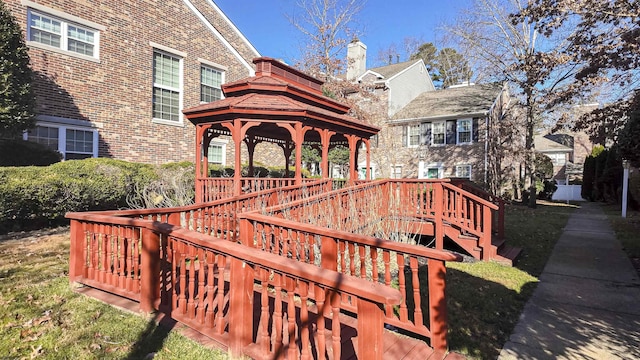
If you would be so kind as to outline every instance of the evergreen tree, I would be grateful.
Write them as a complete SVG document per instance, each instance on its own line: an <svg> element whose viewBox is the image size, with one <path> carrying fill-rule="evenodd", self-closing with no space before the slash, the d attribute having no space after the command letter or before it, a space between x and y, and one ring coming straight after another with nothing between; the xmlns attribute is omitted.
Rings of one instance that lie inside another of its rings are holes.
<svg viewBox="0 0 640 360"><path fill-rule="evenodd" d="M29 58L22 31L16 21L3 2L0 2L0 138L12 138L20 135L22 131L32 128L35 123L35 101L32 86L32 72L29 66Z"/></svg>

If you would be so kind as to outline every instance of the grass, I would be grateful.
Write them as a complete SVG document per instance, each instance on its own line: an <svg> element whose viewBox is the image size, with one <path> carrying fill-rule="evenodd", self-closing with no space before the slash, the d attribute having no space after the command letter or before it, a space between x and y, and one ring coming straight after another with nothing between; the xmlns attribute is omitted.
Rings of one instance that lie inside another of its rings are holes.
<svg viewBox="0 0 640 360"><path fill-rule="evenodd" d="M21 237L0 239L0 311L0 352L2 359L42 358L53 359L179 359L199 358L227 359L226 353L210 350L174 331L156 326L154 320L122 311L72 291L67 277L69 240L68 229L57 229L40 233L31 233Z"/></svg>
<svg viewBox="0 0 640 360"><path fill-rule="evenodd" d="M531 296L546 262L568 219L575 207L565 204L540 202L535 210L517 205L508 206L506 212L506 238L509 245L522 247L523 251L515 267L507 267L491 262L457 263L447 263L447 292L449 323L449 349L471 358L483 359L496 358L512 332L527 301Z"/></svg>
<svg viewBox="0 0 640 360"><path fill-rule="evenodd" d="M636 269L640 270L640 236L637 235L640 231L640 212L628 208L626 219L621 217L621 204L609 204L607 205L603 205L603 209L608 216L612 226L616 234L616 238L621 242L623 249L628 255Z"/></svg>
<svg viewBox="0 0 640 360"><path fill-rule="evenodd" d="M14 239L0 239L0 305L0 354L9 358L83 359L88 358L123 359L143 359L149 354L155 354L154 359L209 358L226 359L226 354L209 350L176 332L159 327L140 316L124 312L73 292L67 279L69 236L66 229ZM534 210L521 206L508 206L506 218L506 234L508 244L523 247L523 252L516 268L486 262L464 263L448 263L448 285L449 341L450 349L472 358L495 358L511 333L526 302L532 294L541 272L573 208L564 204L542 203Z"/></svg>

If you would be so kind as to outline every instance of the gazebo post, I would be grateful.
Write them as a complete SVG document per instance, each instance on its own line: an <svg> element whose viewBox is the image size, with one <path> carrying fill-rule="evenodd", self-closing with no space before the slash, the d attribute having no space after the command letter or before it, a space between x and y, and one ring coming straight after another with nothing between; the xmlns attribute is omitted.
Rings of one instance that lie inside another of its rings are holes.
<svg viewBox="0 0 640 360"><path fill-rule="evenodd" d="M329 164L328 155L331 137L336 133L327 129L323 129L320 133L322 152L321 166L322 178L325 179L329 178Z"/></svg>
<svg viewBox="0 0 640 360"><path fill-rule="evenodd" d="M357 173L355 170L357 166L357 159L356 155L358 139L355 135L344 135L347 139L349 147L350 154L349 169L349 178L350 182L354 182L357 178Z"/></svg>
<svg viewBox="0 0 640 360"><path fill-rule="evenodd" d="M241 195L241 175L242 171L241 154L242 132L242 124L240 119L236 118L233 122L232 138L234 142L235 151L234 158L235 156L234 164L234 176L233 195L237 196Z"/></svg>
<svg viewBox="0 0 640 360"><path fill-rule="evenodd" d="M296 165L295 172L295 184L301 184L302 180L302 158L301 160L302 154L302 146L304 138L304 131L301 122L296 122L294 127L295 131L294 130L295 138L294 136L295 150L296 151L295 156Z"/></svg>
<svg viewBox="0 0 640 360"><path fill-rule="evenodd" d="M365 179L368 180L372 180L370 154L371 156L370 145L370 140L368 139L362 139L366 147L366 172Z"/></svg>
<svg viewBox="0 0 640 360"><path fill-rule="evenodd" d="M245 144L247 145L248 153L248 175L249 177L253 177L255 176L254 171L254 156L255 148L257 144L256 138L252 135L251 136L247 136L245 139Z"/></svg>
<svg viewBox="0 0 640 360"><path fill-rule="evenodd" d="M201 180L203 178L201 166L202 162L202 144L204 131L202 125L198 124L196 127L196 134L195 143L196 147L195 152L196 156L195 171L195 182L196 202L202 202L203 200L204 191Z"/></svg>

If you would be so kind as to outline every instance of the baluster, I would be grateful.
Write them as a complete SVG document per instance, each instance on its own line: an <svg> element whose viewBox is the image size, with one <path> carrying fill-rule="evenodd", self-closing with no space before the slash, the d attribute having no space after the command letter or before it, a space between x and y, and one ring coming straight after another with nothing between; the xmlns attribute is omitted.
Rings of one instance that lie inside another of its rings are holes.
<svg viewBox="0 0 640 360"><path fill-rule="evenodd" d="M205 255L206 259L207 271L207 282L206 289L207 293L206 300L206 310L204 318L204 322L208 328L214 328L214 311L215 289L215 285L214 270L216 265L215 261L216 254L208 250Z"/></svg>
<svg viewBox="0 0 640 360"><path fill-rule="evenodd" d="M317 331L316 329L317 337L317 359L324 359L326 351L326 335L325 315L329 313L328 308L325 308L325 290L319 286L315 286L315 296L317 308Z"/></svg>
<svg viewBox="0 0 640 360"><path fill-rule="evenodd" d="M307 236L309 245L308 249L309 253L308 259L308 263L316 265L315 264L315 236L312 234L307 233L305 236Z"/></svg>
<svg viewBox="0 0 640 360"><path fill-rule="evenodd" d="M398 272L399 290L402 296L403 300L400 305L400 312L399 310L400 319L403 323L408 321L408 312L406 302L406 284L404 268L405 262L403 254L397 253Z"/></svg>
<svg viewBox="0 0 640 360"><path fill-rule="evenodd" d="M334 240L338 242L339 246L340 263L340 267L339 271L344 274L347 274L346 257L347 256L345 246L345 242L338 239Z"/></svg>
<svg viewBox="0 0 640 360"><path fill-rule="evenodd" d="M133 229L129 227L125 231L129 233L128 240L132 243L133 247L132 261L133 267L133 286L136 293L140 293L140 244L138 235L138 231L133 231Z"/></svg>
<svg viewBox="0 0 640 360"><path fill-rule="evenodd" d="M391 284L391 280L390 261L391 255L389 251L384 249L383 250L383 259L385 271L384 278L384 282L386 286L390 286ZM386 316L391 317L393 314L393 309L392 305L386 303L385 308L385 312Z"/></svg>
<svg viewBox="0 0 640 360"><path fill-rule="evenodd" d="M348 254L350 262L349 265L349 271L350 271L349 275L354 276L356 276L355 265L355 247L353 243L349 242L348 245Z"/></svg>
<svg viewBox="0 0 640 360"><path fill-rule="evenodd" d="M482 223L481 218L482 220L481 213L481 208L479 204L474 202L474 206L476 211L476 221L474 225L474 229L477 231L480 231L480 228Z"/></svg>
<svg viewBox="0 0 640 360"><path fill-rule="evenodd" d="M282 298L282 275L276 273L274 276L275 300L274 313L273 312L275 338L274 347L279 347L283 345L283 327Z"/></svg>
<svg viewBox="0 0 640 360"><path fill-rule="evenodd" d="M224 302L225 298L224 294L225 284L225 280L224 280L226 268L226 258L223 254L218 254L217 257L218 262L217 267L218 274L217 285L217 298L218 302L216 315L217 317L217 323L216 325L218 334L223 334L225 326L224 311Z"/></svg>
<svg viewBox="0 0 640 360"><path fill-rule="evenodd" d="M307 301L308 299L309 284L304 281L299 281L299 288L301 305L300 306L300 329L301 349L301 353L300 357L302 360L306 360L310 359L310 349L309 326L310 327Z"/></svg>
<svg viewBox="0 0 640 360"><path fill-rule="evenodd" d="M364 279L366 279L367 276L366 271L366 251L365 246L361 245L358 245L359 258L360 266L360 277Z"/></svg>
<svg viewBox="0 0 640 360"><path fill-rule="evenodd" d="M107 278L108 253L110 250L108 246L108 242L105 229L106 226L103 224L99 224L99 231L100 253L101 257L99 266L100 272L99 281L103 283L108 283Z"/></svg>
<svg viewBox="0 0 640 360"><path fill-rule="evenodd" d="M258 268L261 284L261 313L259 325L260 326L259 330L260 338L259 342L263 353L266 354L270 353L269 319L269 298L268 294L269 286L269 272L263 268Z"/></svg>
<svg viewBox="0 0 640 360"><path fill-rule="evenodd" d="M180 265L179 280L180 286L178 290L180 292L178 300L178 307L181 315L186 313L186 291L187 293L186 284L186 266L187 268L186 261L186 256L184 246L184 244L180 242L179 244L180 250L180 254L179 267Z"/></svg>
<svg viewBox="0 0 640 360"><path fill-rule="evenodd" d="M286 285L286 289L288 298L287 302L288 334L288 344L287 342L288 358L293 359L297 358L296 333L296 326L295 291L295 280L289 277L285 277Z"/></svg>
<svg viewBox="0 0 640 360"><path fill-rule="evenodd" d="M372 272L373 282L376 283L378 282L378 277L377 258L377 249L373 247L370 247L370 254L372 265Z"/></svg>
<svg viewBox="0 0 640 360"><path fill-rule="evenodd" d="M195 316L195 305L196 276L196 272L195 267L196 259L194 249L191 245L188 245L189 267L188 274L188 290L187 303L188 317L192 320Z"/></svg>
<svg viewBox="0 0 640 360"><path fill-rule="evenodd" d="M129 267L128 256L130 252L130 249L128 249L128 243L123 236L122 231L122 226L116 226L116 242L119 247L118 258L120 275L119 280L119 287L127 290L131 292L131 275Z"/></svg>
<svg viewBox="0 0 640 360"><path fill-rule="evenodd" d="M330 297L331 306L332 310L332 339L333 359L341 359L341 326L339 317L340 311L340 304L341 296L336 292L332 291Z"/></svg>
<svg viewBox="0 0 640 360"><path fill-rule="evenodd" d="M205 260L204 251L201 247L198 250L198 262L199 264L197 273L198 275L198 291L197 296L198 300L197 311L197 319L200 324L204 323L204 315L205 307L204 303L205 299L205 288L206 264Z"/></svg>
<svg viewBox="0 0 640 360"><path fill-rule="evenodd" d="M418 270L418 262L416 257L412 256L409 258L412 275L412 283L414 302L415 306L414 311L414 323L417 327L423 325L423 316L421 307L421 303L420 286Z"/></svg>
<svg viewBox="0 0 640 360"><path fill-rule="evenodd" d="M99 261L99 241L98 236L99 236L96 232L97 224L91 224L91 253L92 255L90 267L90 279L97 280L98 275L97 268Z"/></svg>

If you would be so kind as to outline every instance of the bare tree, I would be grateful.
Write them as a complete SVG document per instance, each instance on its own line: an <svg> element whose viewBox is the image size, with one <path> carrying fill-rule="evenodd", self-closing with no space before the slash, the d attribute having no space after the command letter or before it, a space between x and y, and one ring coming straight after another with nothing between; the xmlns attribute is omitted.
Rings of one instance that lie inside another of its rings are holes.
<svg viewBox="0 0 640 360"><path fill-rule="evenodd" d="M310 74L326 81L331 81L347 69L346 58L344 53L350 40L360 35L360 31L354 27L356 17L367 1L360 0L298 0L297 5L301 12L286 15L290 22L303 34L306 39L301 58L298 62L297 66Z"/></svg>
<svg viewBox="0 0 640 360"><path fill-rule="evenodd" d="M556 37L542 36L536 29L536 22L527 18L515 25L512 21L511 14L520 12L526 6L527 0L475 0L474 5L463 12L454 24L445 26L445 30L449 32L457 43L457 48L465 49L465 53L474 57L474 64L482 67L478 71L492 75L488 78L495 81L507 81L515 87L515 93L524 112L525 124L524 163L526 176L529 182L529 207L535 207L535 163L534 134L544 115L549 110L548 105L554 103L554 97L559 95L562 89L575 74L576 66L563 52L568 44L562 40L564 34L559 30Z"/></svg>

